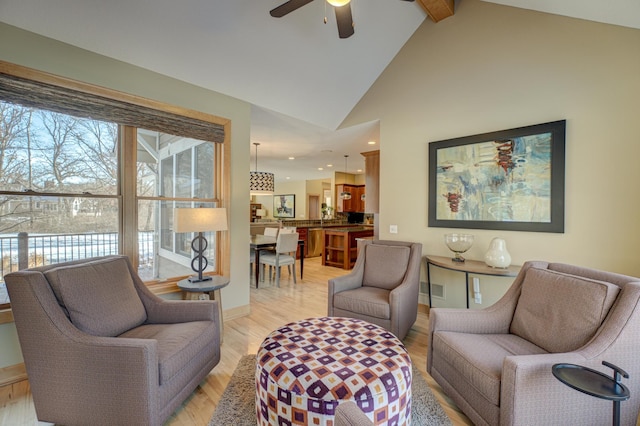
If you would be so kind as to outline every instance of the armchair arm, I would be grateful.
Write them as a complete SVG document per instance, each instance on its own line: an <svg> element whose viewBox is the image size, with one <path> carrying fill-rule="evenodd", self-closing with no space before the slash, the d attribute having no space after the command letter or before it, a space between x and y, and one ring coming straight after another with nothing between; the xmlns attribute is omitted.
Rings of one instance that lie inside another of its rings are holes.
<svg viewBox="0 0 640 426"><path fill-rule="evenodd" d="M360 254L357 259L353 269L350 273L339 277L333 278L328 281L328 316L333 316L334 312L333 305L333 296L340 292L357 288L362 286L362 284L364 273L364 250L361 248Z"/></svg>
<svg viewBox="0 0 640 426"><path fill-rule="evenodd" d="M609 400L601 406L594 398L570 388L554 377L552 373L552 366L557 363L572 363L580 365L588 365L586 358L578 352L548 354L520 356L511 356L504 359L502 371L500 405L500 425L562 424L561 419L565 419L573 424L598 424L594 416L606 406L607 420L611 416Z"/></svg>
<svg viewBox="0 0 640 426"><path fill-rule="evenodd" d="M391 314L391 321L392 327L398 338L403 339L417 319L420 278L420 270L422 251L422 245L418 243L409 243L395 242L401 245L408 244L410 248L410 255L406 273L402 282L390 292L389 299ZM386 244L386 241L381 242Z"/></svg>

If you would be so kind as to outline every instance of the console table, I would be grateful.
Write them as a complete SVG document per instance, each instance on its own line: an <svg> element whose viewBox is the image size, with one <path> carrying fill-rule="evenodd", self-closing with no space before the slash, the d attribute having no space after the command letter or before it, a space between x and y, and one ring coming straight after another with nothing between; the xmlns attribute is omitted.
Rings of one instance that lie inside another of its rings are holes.
<svg viewBox="0 0 640 426"><path fill-rule="evenodd" d="M429 307L432 308L431 280L430 277L430 266L434 266L463 273L465 274L466 294L466 306L468 310L470 305L469 298L469 274L492 276L511 277L517 276L520 270L521 266L517 265L512 265L507 268L496 268L488 266L484 262L466 259L465 262L454 262L451 257L427 255L424 258L426 262L427 272L426 276L428 289Z"/></svg>

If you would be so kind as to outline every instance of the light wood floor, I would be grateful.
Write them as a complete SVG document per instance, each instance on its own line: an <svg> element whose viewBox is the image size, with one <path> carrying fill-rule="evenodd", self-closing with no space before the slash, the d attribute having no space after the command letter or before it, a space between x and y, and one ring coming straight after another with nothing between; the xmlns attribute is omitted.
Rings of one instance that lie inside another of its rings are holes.
<svg viewBox="0 0 640 426"><path fill-rule="evenodd" d="M261 342L272 330L286 323L305 318L326 315L327 309L327 282L329 278L344 275L347 271L337 268L320 266L320 257L305 259L304 279L295 285L284 269L280 289L267 281L257 289L251 282L251 315L225 322L224 339L221 349L221 361L212 371L206 379L171 417L166 425L179 426L206 426L241 356L256 353ZM454 425L468 425L472 424L455 406L446 396L435 382L426 372L428 316L424 311L418 314L418 319L404 341L413 361L418 367ZM28 383L24 381L13 385L0 388L0 425L38 425Z"/></svg>

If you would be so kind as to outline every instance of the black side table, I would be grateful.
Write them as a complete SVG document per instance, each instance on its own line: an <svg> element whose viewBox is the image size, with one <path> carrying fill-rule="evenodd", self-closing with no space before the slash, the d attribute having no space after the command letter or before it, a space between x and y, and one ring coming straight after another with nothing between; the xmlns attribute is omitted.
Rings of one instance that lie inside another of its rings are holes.
<svg viewBox="0 0 640 426"><path fill-rule="evenodd" d="M552 372L554 376L563 383L572 388L589 395L599 398L613 401L613 426L620 426L620 402L630 398L630 392L628 388L620 382L620 377L628 378L629 376L624 370L603 360L602 364L613 369L613 376L610 377L601 372L586 367L573 364L556 364L552 366Z"/></svg>

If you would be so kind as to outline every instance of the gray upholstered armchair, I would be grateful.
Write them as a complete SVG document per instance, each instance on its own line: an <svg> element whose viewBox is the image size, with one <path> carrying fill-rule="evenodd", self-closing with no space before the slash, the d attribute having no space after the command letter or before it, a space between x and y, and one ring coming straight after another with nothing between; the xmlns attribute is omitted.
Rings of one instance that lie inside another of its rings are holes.
<svg viewBox="0 0 640 426"><path fill-rule="evenodd" d="M399 339L403 339L417 318L420 270L422 251L422 245L418 243L378 240L374 241L362 241L357 260L353 269L349 274L329 280L328 297L328 315L358 318L382 326L396 335Z"/></svg>
<svg viewBox="0 0 640 426"><path fill-rule="evenodd" d="M640 279L586 268L556 263L527 262L510 288L498 302L483 310L435 308L430 311L427 370L466 415L477 425L600 425L611 424L612 403L577 391L563 384L552 375L552 366L557 363L577 364L611 375L612 370L601 365L603 360L615 364L629 373L630 378L621 380L630 390L631 398L621 403L621 425L636 425L640 404L640 364L638 353L640 346Z"/></svg>
<svg viewBox="0 0 640 426"><path fill-rule="evenodd" d="M205 377L220 360L220 338L218 324L218 303L214 301L170 301L161 299L150 292L142 282L125 256L109 256L40 267L9 274L5 277L37 416L40 421L69 425L161 425Z"/></svg>

